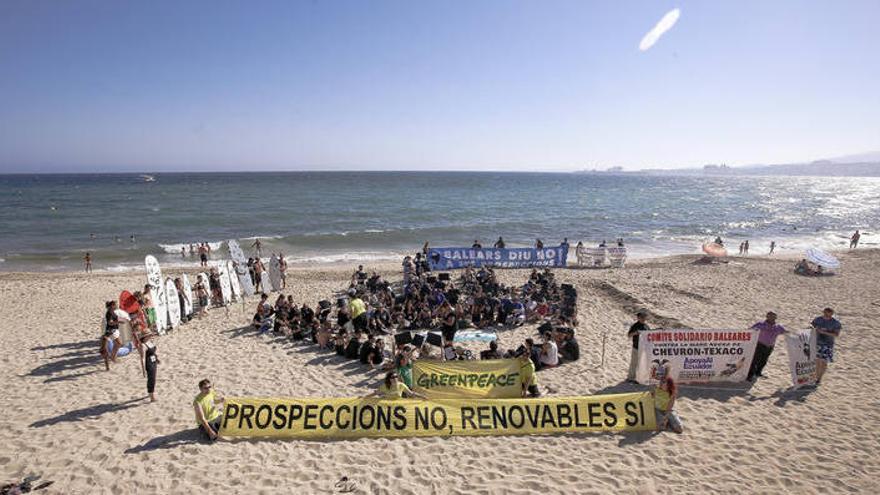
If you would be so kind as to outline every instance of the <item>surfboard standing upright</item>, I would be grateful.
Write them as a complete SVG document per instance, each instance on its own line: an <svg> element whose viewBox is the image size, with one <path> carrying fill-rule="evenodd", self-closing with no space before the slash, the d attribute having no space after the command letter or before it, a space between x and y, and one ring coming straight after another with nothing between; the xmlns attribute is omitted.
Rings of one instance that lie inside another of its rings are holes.
<svg viewBox="0 0 880 495"><path fill-rule="evenodd" d="M239 278L235 269L235 264L232 260L228 260L226 264L227 266L227 271L229 275L230 282L230 286L233 298L237 301L243 301L242 290Z"/></svg>
<svg viewBox="0 0 880 495"><path fill-rule="evenodd" d="M197 276L199 280L202 284L206 291L208 295L208 307L204 308L207 309L212 305L213 295L210 285L210 280L207 274L203 272L199 272Z"/></svg>
<svg viewBox="0 0 880 495"><path fill-rule="evenodd" d="M220 279L221 290L223 302L224 305L229 304L231 300L231 294L230 279L225 262L220 261L215 264L216 268L217 268Z"/></svg>
<svg viewBox="0 0 880 495"><path fill-rule="evenodd" d="M254 284L250 276L247 265L247 260L237 240L231 239L226 242L230 252L230 256L235 265L234 270L230 270L230 273L235 273L237 277L244 296L252 296L255 292Z"/></svg>
<svg viewBox="0 0 880 495"><path fill-rule="evenodd" d="M272 291L281 291L281 280L280 261L277 256L274 254L270 257L269 272L270 282L272 287Z"/></svg>
<svg viewBox="0 0 880 495"><path fill-rule="evenodd" d="M164 335L168 324L167 307L167 300L164 282L159 264L156 258L150 254L145 257L145 263L148 283L152 286L154 303L156 314L156 327L157 331L160 335Z"/></svg>
<svg viewBox="0 0 880 495"><path fill-rule="evenodd" d="M193 300L193 296L192 287L187 275L183 274L182 278L184 290L185 302L186 318L188 319L192 318L194 310Z"/></svg>
<svg viewBox="0 0 880 495"><path fill-rule="evenodd" d="M174 279L168 278L165 283L166 293L168 300L169 328L176 328L180 325L181 317L181 310L179 302L179 295L173 280Z"/></svg>

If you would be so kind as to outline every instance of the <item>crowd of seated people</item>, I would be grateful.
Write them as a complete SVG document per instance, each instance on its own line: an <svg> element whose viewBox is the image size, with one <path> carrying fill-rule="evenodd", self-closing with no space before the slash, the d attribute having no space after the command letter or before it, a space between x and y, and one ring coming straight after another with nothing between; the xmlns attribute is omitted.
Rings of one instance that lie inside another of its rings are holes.
<svg viewBox="0 0 880 495"><path fill-rule="evenodd" d="M377 273L367 274L361 265L352 275L349 286L333 302L322 299L314 309L307 304L297 305L291 296L279 295L273 303L263 293L253 318L253 326L260 331L316 344L322 349L333 350L339 356L358 361L371 369L396 370L406 383L409 375L407 371L416 359L460 360L476 359L473 352L454 342L457 331L464 328L487 329L507 329L530 323L540 323L541 345L536 345L530 337L517 349L499 350L496 340L491 342L488 350L479 353L479 359L512 358L527 352L536 370L555 367L563 362L579 359L579 348L573 332L577 324L576 292L573 287L557 283L551 270L533 270L525 284L513 288L500 283L491 268L466 268L455 281L449 274L429 272L419 256L421 265L406 260L412 265L405 285L394 287Z"/></svg>

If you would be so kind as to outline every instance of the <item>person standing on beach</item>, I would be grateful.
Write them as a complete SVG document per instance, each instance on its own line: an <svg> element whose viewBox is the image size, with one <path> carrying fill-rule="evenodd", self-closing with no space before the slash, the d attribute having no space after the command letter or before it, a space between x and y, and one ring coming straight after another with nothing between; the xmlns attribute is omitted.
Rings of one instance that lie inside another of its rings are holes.
<svg viewBox="0 0 880 495"><path fill-rule="evenodd" d="M217 440L223 415L221 409L216 405L226 403L224 398L217 398L213 389L211 382L207 379L203 379L198 384L200 392L193 400L193 406L197 424L201 431L212 441Z"/></svg>
<svg viewBox="0 0 880 495"><path fill-rule="evenodd" d="M257 258L261 258L262 256L262 244L259 238L257 238L253 244L250 246L255 249L254 250Z"/></svg>
<svg viewBox="0 0 880 495"><path fill-rule="evenodd" d="M151 402L155 402L155 390L157 371L157 367L160 362L156 354L156 345L152 340L152 333L147 333L140 338L144 349L143 355L142 368L143 376L147 378L147 391Z"/></svg>
<svg viewBox="0 0 880 495"><path fill-rule="evenodd" d="M206 267L209 265L207 264L208 260L207 249L204 244L200 244L198 250L199 255L200 259L200 266L202 267Z"/></svg>
<svg viewBox="0 0 880 495"><path fill-rule="evenodd" d="M472 244L472 249L482 249L482 246L478 239L475 239L473 245Z"/></svg>
<svg viewBox="0 0 880 495"><path fill-rule="evenodd" d="M92 271L92 259L90 253L91 252L86 252L84 259L85 268L85 272L87 273L91 273Z"/></svg>
<svg viewBox="0 0 880 495"><path fill-rule="evenodd" d="M860 234L859 230L856 230L854 234L852 235L850 243L850 249L852 249L857 248L860 238Z"/></svg>
<svg viewBox="0 0 880 495"><path fill-rule="evenodd" d="M152 295L152 287L150 284L146 284L143 290L142 297L144 301L144 307L147 326L153 331L155 331L156 319L156 313L155 306Z"/></svg>
<svg viewBox="0 0 880 495"><path fill-rule="evenodd" d="M122 344L120 339L119 320L116 313L117 305L116 301L109 301L106 303L105 322L105 326L101 349L101 353L104 358L106 368L109 372L110 367L109 362L112 361L115 363L118 352ZM114 345L111 353L108 349L111 341Z"/></svg>
<svg viewBox="0 0 880 495"><path fill-rule="evenodd" d="M744 247L743 252L745 256L748 256L749 252L749 240L746 240L744 243Z"/></svg>
<svg viewBox="0 0 880 495"><path fill-rule="evenodd" d="M631 325L627 334L632 340L632 344L631 359L627 376L627 381L631 383L636 383L636 375L638 363L638 353L640 334L641 332L650 331L650 327L646 323L647 313L643 311L639 311L636 316L637 320L634 324Z"/></svg>
<svg viewBox="0 0 880 495"><path fill-rule="evenodd" d="M744 251L744 244L742 241L739 245L739 255L742 256Z"/></svg>
<svg viewBox="0 0 880 495"><path fill-rule="evenodd" d="M184 260L186 257L186 249L185 247L181 247L181 255Z"/></svg>
<svg viewBox="0 0 880 495"><path fill-rule="evenodd" d="M762 372L768 360L774 349L776 338L787 331L781 326L776 323L777 315L771 311L766 314L765 321L759 322L750 327L754 330L759 330L758 341L753 359L746 379L750 382L754 381L756 377L764 377Z"/></svg>
<svg viewBox="0 0 880 495"><path fill-rule="evenodd" d="M495 244L494 243L494 248L499 249L504 249L505 247L505 242L504 242L502 237L500 235L499 237Z"/></svg>
<svg viewBox="0 0 880 495"><path fill-rule="evenodd" d="M776 245L775 241L771 241L769 255L772 255L774 252Z"/></svg>
<svg viewBox="0 0 880 495"><path fill-rule="evenodd" d="M839 337L842 327L839 321L833 317L834 311L831 307L824 308L822 316L817 317L811 322L811 326L816 330L817 334L816 386L820 384L821 380L825 373L829 362L833 362L833 349L836 338Z"/></svg>
<svg viewBox="0 0 880 495"><path fill-rule="evenodd" d="M279 259L279 269L281 276L282 289L286 289L286 279L287 263L284 257L283 253L279 253L278 257Z"/></svg>
<svg viewBox="0 0 880 495"><path fill-rule="evenodd" d="M540 238L536 239L535 248L536 250L540 250L543 249L543 243Z"/></svg>

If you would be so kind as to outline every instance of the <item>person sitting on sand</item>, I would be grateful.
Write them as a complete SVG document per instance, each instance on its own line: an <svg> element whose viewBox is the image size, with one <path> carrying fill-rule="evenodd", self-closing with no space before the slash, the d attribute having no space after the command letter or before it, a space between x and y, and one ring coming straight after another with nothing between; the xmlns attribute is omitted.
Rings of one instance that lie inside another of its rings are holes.
<svg viewBox="0 0 880 495"><path fill-rule="evenodd" d="M373 351L375 347L375 336L370 335L364 343L360 346L359 353L359 359L362 364L369 364L369 358Z"/></svg>
<svg viewBox="0 0 880 495"><path fill-rule="evenodd" d="M374 340L375 342L373 348L369 353L367 357L367 363L370 370L374 369L374 367L379 366L384 362L385 356L384 340L380 338Z"/></svg>
<svg viewBox="0 0 880 495"><path fill-rule="evenodd" d="M564 334L562 342L559 347L559 351L562 359L566 362L575 361L579 360L580 351L578 342L574 335L574 331L570 330Z"/></svg>
<svg viewBox="0 0 880 495"><path fill-rule="evenodd" d="M558 347L551 337L549 333L544 333L544 341L541 348L540 357L542 368L553 368L559 366Z"/></svg>
<svg viewBox="0 0 880 495"><path fill-rule="evenodd" d="M810 268L806 259L801 259L796 265L794 271L796 274L803 275L809 275L812 270Z"/></svg>
<svg viewBox="0 0 880 495"><path fill-rule="evenodd" d="M116 357L122 344L120 339L119 322L118 316L115 312L117 308L117 304L115 300L109 301L105 304L106 309L105 316L105 326L101 348L101 353L104 358L106 368L109 372L110 367L109 362L111 361L116 362ZM112 341L113 347L112 352L107 349Z"/></svg>
<svg viewBox="0 0 880 495"><path fill-rule="evenodd" d="M354 333L349 339L346 345L345 357L349 359L359 359L359 351L361 347L360 337L360 333Z"/></svg>
<svg viewBox="0 0 880 495"><path fill-rule="evenodd" d="M657 426L657 431L664 431L671 430L678 434L683 433L683 427L680 418L673 409L677 393L677 389L673 379L668 374L664 368L658 374L659 383L651 392L655 402L655 414Z"/></svg>
<svg viewBox="0 0 880 495"><path fill-rule="evenodd" d="M212 441L218 438L223 415L222 410L216 405L225 403L225 398L217 398L213 389L211 382L207 379L203 379L198 384L200 392L193 400L193 405L195 414L196 422L202 432Z"/></svg>
<svg viewBox="0 0 880 495"><path fill-rule="evenodd" d="M540 397L540 392L537 383L537 375L534 362L531 360L527 351L523 349L518 356L520 367L519 371L521 379L521 397Z"/></svg>
<svg viewBox="0 0 880 495"><path fill-rule="evenodd" d="M400 381L399 376L396 371L391 371L386 374L382 384L377 390L365 397L367 398L376 397L388 400L393 400L403 398L414 398L427 399L426 397L418 393L412 391L407 385Z"/></svg>
<svg viewBox="0 0 880 495"><path fill-rule="evenodd" d="M480 359L483 360L500 359L503 357L498 348L498 344L496 340L492 340L489 344L489 349L480 352Z"/></svg>

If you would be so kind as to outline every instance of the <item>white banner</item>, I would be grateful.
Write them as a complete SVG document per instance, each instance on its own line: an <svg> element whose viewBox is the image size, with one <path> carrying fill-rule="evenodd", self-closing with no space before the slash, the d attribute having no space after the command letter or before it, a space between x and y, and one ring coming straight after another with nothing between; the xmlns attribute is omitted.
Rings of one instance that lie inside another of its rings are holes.
<svg viewBox="0 0 880 495"><path fill-rule="evenodd" d="M738 382L745 381L753 358L759 332L752 330L689 329L659 329L640 333L639 348L639 360L636 379L643 384L656 384L657 370L663 367L675 381L683 383Z"/></svg>
<svg viewBox="0 0 880 495"><path fill-rule="evenodd" d="M790 333L785 336L786 349L788 354L791 374L794 387L814 384L816 379L816 332L812 328L795 333Z"/></svg>

